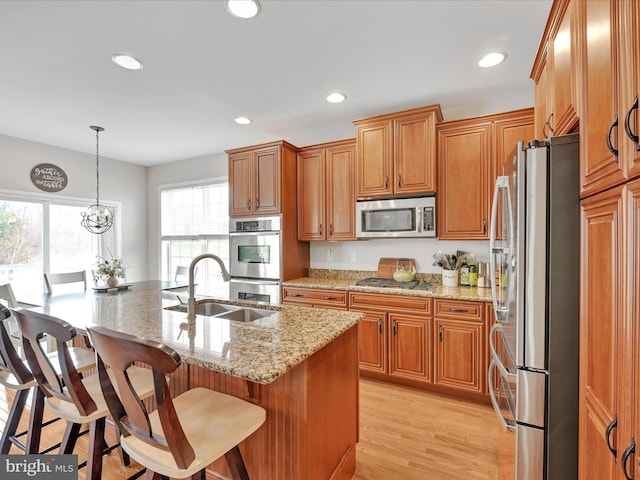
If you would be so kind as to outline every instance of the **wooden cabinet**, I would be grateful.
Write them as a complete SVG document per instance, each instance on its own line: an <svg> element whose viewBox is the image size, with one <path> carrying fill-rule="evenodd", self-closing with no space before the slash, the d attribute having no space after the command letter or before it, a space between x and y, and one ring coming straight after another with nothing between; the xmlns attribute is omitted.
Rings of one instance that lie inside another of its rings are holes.
<svg viewBox="0 0 640 480"><path fill-rule="evenodd" d="M301 148L297 158L297 209L298 240L355 240L355 139Z"/></svg>
<svg viewBox="0 0 640 480"><path fill-rule="evenodd" d="M428 298L393 295L385 295L361 292L349 292L349 310L363 312L366 317L359 323L360 367L362 375L381 379L392 380L411 385L418 385L432 382L432 361L431 318L432 300Z"/></svg>
<svg viewBox="0 0 640 480"><path fill-rule="evenodd" d="M347 290L333 290L327 289L307 288L283 286L282 304L299 305L340 310L347 310L348 302Z"/></svg>
<svg viewBox="0 0 640 480"><path fill-rule="evenodd" d="M583 200L581 207L581 251L580 364L580 385L579 468L580 478L590 478L604 480L620 478L617 466L624 443L623 427L630 425L624 406L624 391L629 384L624 375L625 345L630 344L624 317L625 296L624 298L625 276L623 187L618 187Z"/></svg>
<svg viewBox="0 0 640 480"><path fill-rule="evenodd" d="M258 215L270 215L282 213L283 205L293 205L295 210L295 199L296 191L295 180L296 158L297 148L283 141L237 149L227 151L229 160L229 213L231 217Z"/></svg>
<svg viewBox="0 0 640 480"><path fill-rule="evenodd" d="M524 109L494 115L441 123L437 127L438 151L438 179L437 226L438 238L455 240L468 239L476 240L488 239L491 204L495 179L501 172L501 166L503 162L516 146L518 141L527 141L532 139L534 131L533 109Z"/></svg>
<svg viewBox="0 0 640 480"><path fill-rule="evenodd" d="M392 195L413 195L436 192L436 156L435 129L436 123L443 120L439 104L420 108L353 121L357 130L356 146L356 197L361 198Z"/></svg>
<svg viewBox="0 0 640 480"><path fill-rule="evenodd" d="M577 4L583 3L575 0L556 0L553 4L530 77L535 81L536 136L540 139L572 132L579 124L578 103L578 67L579 66Z"/></svg>
<svg viewBox="0 0 640 480"><path fill-rule="evenodd" d="M434 384L441 386L450 387L475 393L484 393L487 367L484 344L485 340L484 309L484 303L436 299L434 303L434 334L436 338L434 342L435 363Z"/></svg>
<svg viewBox="0 0 640 480"><path fill-rule="evenodd" d="M622 157L621 162L624 166L626 178L634 178L640 175L640 142L638 138L640 134L640 108L638 108L638 97L640 93L640 4L636 1L629 1L625 2L617 2L620 9L619 40L621 42L619 66L620 79L619 128L618 135L620 139L619 149Z"/></svg>

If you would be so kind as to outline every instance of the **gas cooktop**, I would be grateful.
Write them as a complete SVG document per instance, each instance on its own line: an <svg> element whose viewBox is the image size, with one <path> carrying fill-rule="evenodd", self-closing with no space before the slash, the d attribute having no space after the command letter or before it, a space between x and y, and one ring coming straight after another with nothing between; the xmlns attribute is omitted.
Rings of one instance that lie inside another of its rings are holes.
<svg viewBox="0 0 640 480"><path fill-rule="evenodd" d="M392 279L373 277L358 280L356 283L357 286L367 286L379 288L389 288L412 289L429 290L435 287L428 282L422 282L417 279L409 282L398 282Z"/></svg>

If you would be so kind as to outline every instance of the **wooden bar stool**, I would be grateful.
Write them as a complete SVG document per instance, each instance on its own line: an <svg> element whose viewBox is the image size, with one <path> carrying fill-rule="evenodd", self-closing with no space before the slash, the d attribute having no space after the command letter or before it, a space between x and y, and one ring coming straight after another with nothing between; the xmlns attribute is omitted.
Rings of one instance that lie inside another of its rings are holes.
<svg viewBox="0 0 640 480"><path fill-rule="evenodd" d="M17 351L15 343L15 331L8 331L6 322L16 322L10 310L0 304L0 382L4 387L15 391L14 397L0 442L0 454L8 454L12 444L29 454L46 453L58 447L59 443L39 453L39 447L42 428L59 419L57 418L43 423L44 399L43 393L38 387L34 376ZM71 359L80 373L95 367L95 355L91 352L83 349L69 348ZM17 428L29 396L33 391L33 396L28 427L24 432L16 433ZM60 368L54 353L48 354L56 373L60 374ZM19 438L27 434L27 441L25 445Z"/></svg>
<svg viewBox="0 0 640 480"><path fill-rule="evenodd" d="M71 454L74 449L82 424L89 424L89 442L86 479L101 479L102 456L119 445L107 448L104 438L105 420L109 410L101 391L100 380L96 374L83 378L71 360L70 349L67 343L76 336L76 330L68 323L50 316L26 310L15 311L23 335L25 352L29 366L40 388L45 396L45 403L48 409L68 423L60 448L60 454ZM153 394L153 378L151 370L133 366L126 371L127 376L138 396L143 399ZM45 353L39 340L45 334L56 340L58 360L60 364L61 376L57 374L50 360ZM122 455L124 465L128 465L129 461L128 456ZM79 467L85 466L83 462Z"/></svg>
<svg viewBox="0 0 640 480"><path fill-rule="evenodd" d="M180 356L168 346L97 326L88 327L89 335L97 354L98 374L101 378L103 391L113 417L121 433L120 442L123 449L139 463L147 468L146 479L156 479L162 476L177 478L195 477L198 472L203 479L206 467L224 454L234 479L245 480L249 478L238 444L248 437L264 423L266 414L263 408L235 397L204 388L195 388L171 399L166 376L175 371L181 362ZM155 384L156 410L149 413L127 381L126 369L135 362L141 362L152 367Z"/></svg>

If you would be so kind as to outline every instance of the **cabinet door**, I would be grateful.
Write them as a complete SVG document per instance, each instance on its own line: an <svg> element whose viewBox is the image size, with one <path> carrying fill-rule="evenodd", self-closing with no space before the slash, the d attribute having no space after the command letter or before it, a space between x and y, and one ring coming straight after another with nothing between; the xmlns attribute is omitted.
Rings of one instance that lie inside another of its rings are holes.
<svg viewBox="0 0 640 480"><path fill-rule="evenodd" d="M432 319L413 316L389 313L388 321L390 330L389 335L390 352L389 365L389 375L414 380L431 383L432 379L431 328Z"/></svg>
<svg viewBox="0 0 640 480"><path fill-rule="evenodd" d="M393 149L393 133L391 120L357 125L357 153L356 157L357 185L357 197L363 197L386 195L393 193L392 163Z"/></svg>
<svg viewBox="0 0 640 480"><path fill-rule="evenodd" d="M282 304L294 304L313 307L324 308L339 310L347 310L347 305L348 299L346 290L335 290L312 288L293 287L283 286Z"/></svg>
<svg viewBox="0 0 640 480"><path fill-rule="evenodd" d="M275 214L280 213L280 147L272 147L254 151L254 177L255 197L253 201L253 212L256 214Z"/></svg>
<svg viewBox="0 0 640 480"><path fill-rule="evenodd" d="M298 239L303 241L314 240L322 240L326 239L325 208L325 149L316 149L298 153L297 160L297 197Z"/></svg>
<svg viewBox="0 0 640 480"><path fill-rule="evenodd" d="M632 346L628 360L624 364L632 366L632 373L633 383L625 389L630 395L632 412L635 412L633 419L634 423L631 431L622 435L622 444L620 450L625 450L635 437L636 444L640 439L640 415L636 412L640 413L640 301L640 258L640 179L627 183L627 204L628 208L627 221L627 227L629 243L627 247L627 256L625 264L630 271L629 282L626 292L627 299L626 304L630 306L627 314L630 330L634 337L626 344ZM627 471L631 473L631 478L640 479L640 445L636 445L635 454L631 458Z"/></svg>
<svg viewBox="0 0 640 480"><path fill-rule="evenodd" d="M394 189L396 194L416 194L436 191L436 167L435 126L435 114L431 113L427 115L411 115L395 119L395 125L394 146L395 150L394 177L395 185Z"/></svg>
<svg viewBox="0 0 640 480"><path fill-rule="evenodd" d="M250 215L252 211L251 183L252 161L252 151L229 154L229 179L230 199L229 212L230 216L235 216Z"/></svg>
<svg viewBox="0 0 640 480"><path fill-rule="evenodd" d="M583 36L583 71L581 116L583 124L586 128L581 129L580 141L581 145L581 197L609 188L624 181L624 171L618 157L612 150L617 149L620 143L618 139L623 133L624 118L619 118L618 106L617 37L617 19L619 2L613 1L599 1L579 2L581 32ZM612 126L617 119L618 127Z"/></svg>
<svg viewBox="0 0 640 480"><path fill-rule="evenodd" d="M629 383L621 376L623 346L621 340L624 329L622 310L624 303L624 274L626 266L623 249L623 208L622 187L593 196L581 202L580 362L579 478L605 480L616 478L617 462L620 457L623 443L620 438L620 427L628 422L624 417L620 392L622 386ZM608 445L618 450L616 458L610 451ZM611 425L610 431L607 436L607 427ZM617 418L617 428L613 426Z"/></svg>
<svg viewBox="0 0 640 480"><path fill-rule="evenodd" d="M491 148L490 144L491 122L438 129L438 199L437 206L438 238L443 239L488 239L489 199L488 187L491 168L490 157Z"/></svg>
<svg viewBox="0 0 640 480"><path fill-rule="evenodd" d="M483 343L483 324L472 322L444 319L436 317L434 321L435 349L435 368L434 383L440 385L478 393L482 392L484 388L485 369Z"/></svg>
<svg viewBox="0 0 640 480"><path fill-rule="evenodd" d="M554 130L554 135L563 135L571 132L578 123L577 98L577 78L578 66L576 47L577 41L576 4L581 2L565 0L557 3L564 4L560 9L560 22L557 30L550 40L549 49L552 58L551 83L552 112L554 116L551 123Z"/></svg>
<svg viewBox="0 0 640 480"><path fill-rule="evenodd" d="M640 132L640 109L638 105L640 90L640 3L636 1L628 1L626 2L618 2L621 11L619 31L621 37L622 49L620 53L620 73L622 78L619 113L619 132L622 140L620 149L626 173L627 178L633 178L640 175L640 145L637 137ZM636 137L634 142L630 136Z"/></svg>
<svg viewBox="0 0 640 480"><path fill-rule="evenodd" d="M387 347L386 314L382 313L368 312L364 312L366 316L358 323L359 347L359 365L361 370L382 373L387 373Z"/></svg>
<svg viewBox="0 0 640 480"><path fill-rule="evenodd" d="M535 83L534 90L535 131L534 129L534 139L545 139L552 135L548 124L550 113L550 108L549 103L550 99L549 80L549 68L546 59L546 50L541 65L539 75Z"/></svg>
<svg viewBox="0 0 640 480"><path fill-rule="evenodd" d="M355 225L355 144L330 147L326 148L326 223L328 227L325 231L326 240L356 240Z"/></svg>

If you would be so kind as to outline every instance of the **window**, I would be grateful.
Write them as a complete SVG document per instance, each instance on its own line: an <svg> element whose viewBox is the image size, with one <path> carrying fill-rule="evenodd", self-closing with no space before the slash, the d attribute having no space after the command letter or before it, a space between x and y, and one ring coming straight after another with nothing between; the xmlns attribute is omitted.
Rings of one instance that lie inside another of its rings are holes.
<svg viewBox="0 0 640 480"><path fill-rule="evenodd" d="M0 193L0 284L11 283L12 289L16 295L26 295L43 291L43 272L58 273L81 270L91 270L95 264L97 255L104 255L107 249L116 252L116 224L105 234L93 235L80 225L82 212L86 209L86 205L79 205L72 201L55 203L25 196Z"/></svg>
<svg viewBox="0 0 640 480"><path fill-rule="evenodd" d="M169 187L161 190L160 208L161 212L161 265L162 279L173 280L177 266L188 266L193 258L203 253L212 253L222 258L225 264L229 266L228 211L228 183L224 181L214 181L210 183L180 187ZM196 281L199 293L214 293L217 286L222 285L223 281L219 267L215 262L204 261L199 264Z"/></svg>

